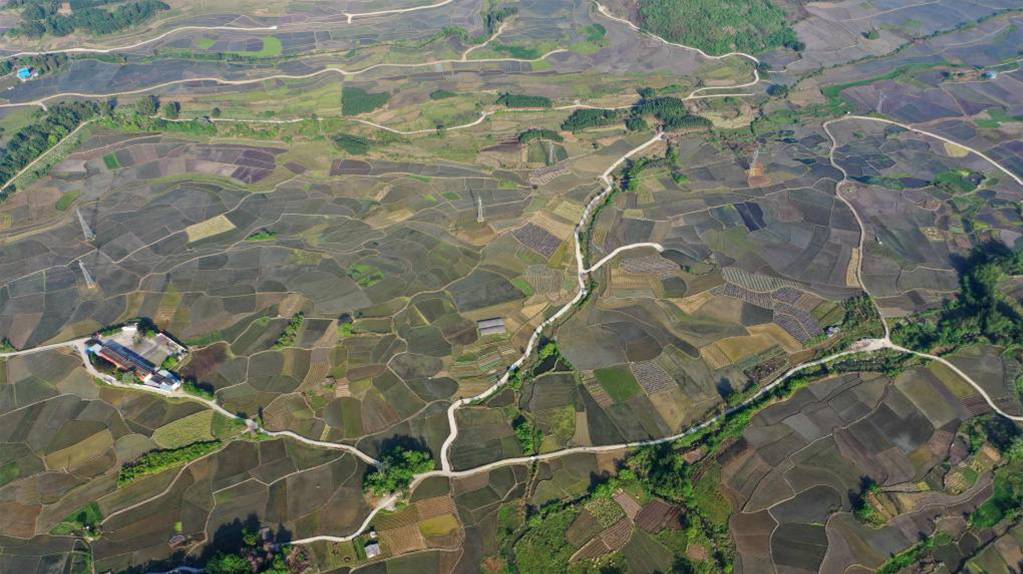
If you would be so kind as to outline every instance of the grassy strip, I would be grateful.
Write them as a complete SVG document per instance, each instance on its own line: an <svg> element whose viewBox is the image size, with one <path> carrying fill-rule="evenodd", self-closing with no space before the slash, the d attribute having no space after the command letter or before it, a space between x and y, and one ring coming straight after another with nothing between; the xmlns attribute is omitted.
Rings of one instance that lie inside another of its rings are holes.
<svg viewBox="0 0 1023 574"><path fill-rule="evenodd" d="M59 198L55 204L55 209L62 211L66 211L80 195L80 191L76 190L72 191L69 191L65 193Z"/></svg>

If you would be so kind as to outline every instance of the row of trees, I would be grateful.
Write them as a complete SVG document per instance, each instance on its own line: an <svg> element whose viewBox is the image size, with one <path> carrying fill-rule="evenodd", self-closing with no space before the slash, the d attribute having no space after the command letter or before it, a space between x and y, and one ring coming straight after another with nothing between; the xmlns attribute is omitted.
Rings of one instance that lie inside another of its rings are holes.
<svg viewBox="0 0 1023 574"><path fill-rule="evenodd" d="M525 143L537 139L543 139L560 142L563 141L563 137L556 131L542 128L531 128L520 133L517 138L520 143Z"/></svg>
<svg viewBox="0 0 1023 574"><path fill-rule="evenodd" d="M146 21L161 11L170 9L169 5L159 0L137 0L119 5L110 11L96 6L107 3L103 0L78 2L79 8L73 6L70 14L59 13L60 2L55 0L23 1L22 23L11 31L16 34L34 37L50 34L57 36L65 36L82 29L94 34L107 34L120 31Z"/></svg>
<svg viewBox="0 0 1023 574"><path fill-rule="evenodd" d="M117 479L118 485L122 485L147 475L155 474L167 469L184 464L218 450L222 441L216 440L195 442L179 448L149 451L131 463L122 467Z"/></svg>
<svg viewBox="0 0 1023 574"><path fill-rule="evenodd" d="M290 320L288 324L275 341L273 347L276 349L282 349L294 345L299 331L304 322L304 312L297 312Z"/></svg>

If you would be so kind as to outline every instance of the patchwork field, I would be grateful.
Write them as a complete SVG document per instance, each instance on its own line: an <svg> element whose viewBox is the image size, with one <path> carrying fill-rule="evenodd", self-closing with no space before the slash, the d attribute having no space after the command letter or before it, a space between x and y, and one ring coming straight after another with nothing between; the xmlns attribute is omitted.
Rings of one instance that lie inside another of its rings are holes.
<svg viewBox="0 0 1023 574"><path fill-rule="evenodd" d="M236 573L699 572L1009 572L1021 560L1023 337L1023 106L1019 52L1023 19L1017 2L647 0L631 1L496 0L300 2L149 0L51 5L30 0L0 9L0 327L0 572L165 572L181 566ZM88 351L96 332L138 321L187 345L187 354L152 364L183 381L181 389L163 392Z"/></svg>

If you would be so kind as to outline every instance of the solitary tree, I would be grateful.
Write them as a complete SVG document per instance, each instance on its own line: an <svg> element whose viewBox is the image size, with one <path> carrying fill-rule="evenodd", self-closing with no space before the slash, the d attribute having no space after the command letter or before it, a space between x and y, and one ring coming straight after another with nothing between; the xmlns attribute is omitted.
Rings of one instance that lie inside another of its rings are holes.
<svg viewBox="0 0 1023 574"><path fill-rule="evenodd" d="M156 114L160 107L160 101L158 97L154 95L148 95L137 101L135 105L136 106L136 110L140 115L147 116L152 116Z"/></svg>

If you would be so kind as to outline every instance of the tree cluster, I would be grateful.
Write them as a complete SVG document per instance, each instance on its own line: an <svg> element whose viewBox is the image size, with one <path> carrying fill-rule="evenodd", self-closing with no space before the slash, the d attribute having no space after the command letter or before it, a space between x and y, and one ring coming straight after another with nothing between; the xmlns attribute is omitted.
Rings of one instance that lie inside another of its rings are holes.
<svg viewBox="0 0 1023 574"><path fill-rule="evenodd" d="M205 574L286 574L305 571L308 559L299 547L286 545L282 546L265 539L256 531L247 528L242 534L242 546L238 552L219 552L208 559L204 567Z"/></svg>
<svg viewBox="0 0 1023 574"><path fill-rule="evenodd" d="M682 100L671 96L665 97L644 98L634 106L631 111L632 116L638 116L651 115L658 119L665 130L676 130L689 128L708 127L712 124L708 119L696 115L690 114Z"/></svg>
<svg viewBox="0 0 1023 574"><path fill-rule="evenodd" d="M646 0L639 5L639 23L641 27L668 40L696 47L713 54L722 54L734 51L756 53L783 46L798 50L804 47L786 20L785 11L771 0Z"/></svg>
<svg viewBox="0 0 1023 574"><path fill-rule="evenodd" d="M485 32L488 37L494 34L502 21L518 12L517 7L511 6L505 6L501 7L493 6L483 16Z"/></svg>
<svg viewBox="0 0 1023 574"><path fill-rule="evenodd" d="M101 108L96 102L82 101L60 102L46 111L38 112L32 122L21 128L10 137L0 156L0 184L6 184L22 169L81 125L81 123L101 113ZM7 194L0 194L0 200L5 199Z"/></svg>
<svg viewBox="0 0 1023 574"><path fill-rule="evenodd" d="M67 55L62 53L50 53L40 55L22 56L15 58L6 59L0 63L0 75L6 75L17 69L24 67L29 67L40 75L55 71L63 67L68 63L69 59Z"/></svg>
<svg viewBox="0 0 1023 574"><path fill-rule="evenodd" d="M584 109L576 109L561 125L562 130L574 132L593 127L598 127L610 125L621 121L622 115L621 111L610 109Z"/></svg>
<svg viewBox="0 0 1023 574"><path fill-rule="evenodd" d="M960 292L955 299L947 300L938 311L924 314L898 324L893 332L893 338L898 344L915 349L954 348L975 342L984 341L996 344L1008 344L1020 341L1023 336L1023 317L1018 303L997 290L1000 281L1008 275L1020 274L1023 269L1023 251L1012 252L1003 244L991 241L976 248L962 264L960 274Z"/></svg>
<svg viewBox="0 0 1023 574"><path fill-rule="evenodd" d="M627 111L610 109L576 109L562 124L561 129L568 131L579 131L587 128L611 125L625 119L626 127L631 131L637 131L648 128L643 116L652 116L658 120L664 130L674 130L710 127L711 123L708 119L690 113L681 99L669 96L655 97L653 89L643 87L639 92L641 99Z"/></svg>
<svg viewBox="0 0 1023 574"><path fill-rule="evenodd" d="M524 454L528 456L539 453L543 437L543 432L533 423L520 414L513 422L513 428L515 435L521 446Z"/></svg>
<svg viewBox="0 0 1023 574"><path fill-rule="evenodd" d="M363 488L376 496L386 496L392 493L403 492L407 489L416 475L431 471L436 467L428 451L410 450L397 446L381 455L379 466L371 470L363 482Z"/></svg>
<svg viewBox="0 0 1023 574"><path fill-rule="evenodd" d="M342 115L349 116L353 116L372 111L386 104L390 98L390 94L386 92L372 93L360 88L347 86L342 88L341 103Z"/></svg>
<svg viewBox="0 0 1023 574"><path fill-rule="evenodd" d="M336 134L330 138L336 146L352 155L364 155L369 151L372 143L369 139L351 134Z"/></svg>

